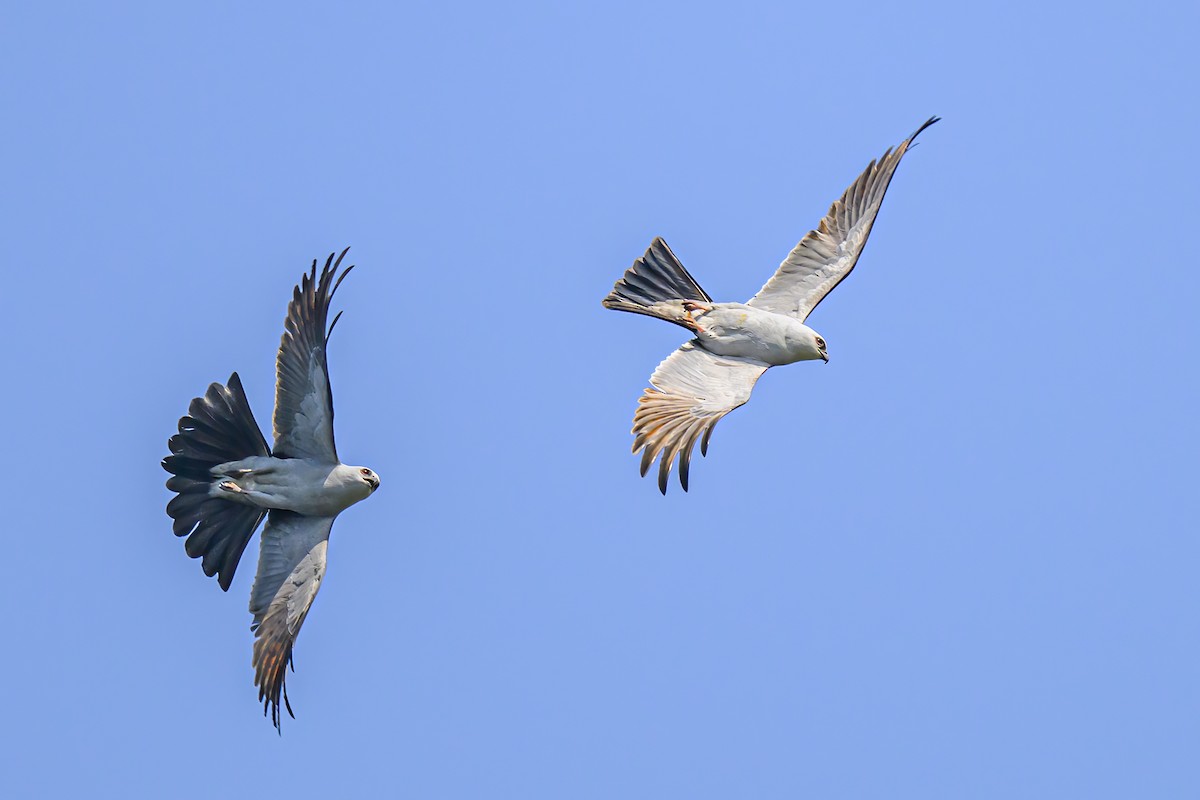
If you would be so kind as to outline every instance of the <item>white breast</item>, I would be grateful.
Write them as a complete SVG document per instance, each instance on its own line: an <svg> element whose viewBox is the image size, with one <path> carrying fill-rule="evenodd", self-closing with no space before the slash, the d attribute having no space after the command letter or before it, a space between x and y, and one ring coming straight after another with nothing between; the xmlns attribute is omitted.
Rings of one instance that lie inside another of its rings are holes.
<svg viewBox="0 0 1200 800"><path fill-rule="evenodd" d="M701 329L697 337L704 348L716 354L754 359L774 366L821 358L820 351L816 348L816 333L792 317L765 311L739 303L715 304L712 311L694 316Z"/></svg>

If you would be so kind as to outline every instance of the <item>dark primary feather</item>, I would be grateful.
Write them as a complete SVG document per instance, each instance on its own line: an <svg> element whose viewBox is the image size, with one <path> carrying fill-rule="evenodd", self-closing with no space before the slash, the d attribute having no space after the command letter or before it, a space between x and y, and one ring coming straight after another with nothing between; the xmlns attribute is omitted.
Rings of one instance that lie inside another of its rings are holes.
<svg viewBox="0 0 1200 800"><path fill-rule="evenodd" d="M207 576L217 575L220 588L228 590L245 547L265 514L263 510L207 495L214 477L209 470L216 465L253 456L270 456L271 452L252 414L237 372L231 375L227 387L213 382L204 396L192 400L188 414L180 419L177 434L169 438L168 447L171 453L161 464L172 476L166 482L167 489L177 493L167 506L167 513L173 520L173 531L178 536L189 536L184 547L191 558L202 558L202 569Z"/></svg>
<svg viewBox="0 0 1200 800"><path fill-rule="evenodd" d="M338 462L333 431L333 403L328 371L326 350L329 337L341 314L328 324L329 306L340 283L353 270L353 265L336 275L348 248L339 255L331 254L318 278L316 261L294 290L285 321L285 327L277 357L277 376L274 418L275 454L280 457L314 458L332 462ZM304 401L313 396L318 409L316 418L305 413Z"/></svg>

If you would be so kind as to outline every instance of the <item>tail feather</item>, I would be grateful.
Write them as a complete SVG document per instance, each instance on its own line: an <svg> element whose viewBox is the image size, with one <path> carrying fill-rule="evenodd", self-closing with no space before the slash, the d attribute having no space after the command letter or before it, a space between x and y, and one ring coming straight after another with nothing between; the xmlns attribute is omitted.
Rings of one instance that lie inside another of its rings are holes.
<svg viewBox="0 0 1200 800"><path fill-rule="evenodd" d="M601 303L607 308L649 315L679 324L683 301L711 303L712 299L691 276L661 237L656 237L643 256L637 259Z"/></svg>
<svg viewBox="0 0 1200 800"><path fill-rule="evenodd" d="M190 558L203 558L202 565L212 565L211 573L206 567L206 574L219 573L219 581L223 588L227 589L242 555L253 533L266 512L250 506L236 505L224 500L224 506L211 512L206 518L202 519L195 530L185 542L185 549ZM239 536L230 534L240 530L245 535Z"/></svg>
<svg viewBox="0 0 1200 800"><path fill-rule="evenodd" d="M173 532L178 536L188 536L184 549L191 558L202 558L202 569L207 576L217 575L220 588L228 590L241 557L251 537L266 514L265 510L210 496L209 489L214 479L210 469L219 464L255 456L270 456L270 450L251 411L238 375L233 372L226 387L213 382L204 396L191 401L187 415L180 419L177 434L170 438L168 445L171 454L162 461L163 468L172 474L165 486L177 495L167 504L167 513L173 520Z"/></svg>

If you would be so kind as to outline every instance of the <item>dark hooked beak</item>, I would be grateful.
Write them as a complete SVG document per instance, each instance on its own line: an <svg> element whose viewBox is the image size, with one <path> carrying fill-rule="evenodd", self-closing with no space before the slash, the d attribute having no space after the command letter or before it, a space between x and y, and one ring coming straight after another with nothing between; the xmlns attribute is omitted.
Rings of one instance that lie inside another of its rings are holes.
<svg viewBox="0 0 1200 800"><path fill-rule="evenodd" d="M371 476L367 480L371 487L372 493L379 488L381 481L377 476Z"/></svg>
<svg viewBox="0 0 1200 800"><path fill-rule="evenodd" d="M826 364L829 363L829 359L827 354L823 353L821 355L822 359Z"/></svg>

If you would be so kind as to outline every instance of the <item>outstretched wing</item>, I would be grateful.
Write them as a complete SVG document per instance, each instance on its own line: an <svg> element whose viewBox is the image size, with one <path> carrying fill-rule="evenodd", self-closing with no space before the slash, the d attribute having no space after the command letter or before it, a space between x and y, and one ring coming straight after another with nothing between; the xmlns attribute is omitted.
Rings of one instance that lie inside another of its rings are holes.
<svg viewBox="0 0 1200 800"><path fill-rule="evenodd" d="M635 437L633 452L642 451L640 472L644 477L654 460L661 453L658 486L665 495L672 462L679 457L679 480L685 492L688 488L688 472L692 449L699 437L702 456L706 454L709 439L717 422L731 411L747 402L757 380L768 368L767 364L753 360L715 355L688 341L661 363L650 378L653 388L646 389L635 412L632 432Z"/></svg>
<svg viewBox="0 0 1200 800"><path fill-rule="evenodd" d="M327 543L334 518L305 516L275 508L270 513L262 536L258 569L250 599L250 610L254 617L252 628L255 634L252 662L260 700L264 705L264 716L269 709L274 726L279 730L281 721L280 698L293 717L285 686L286 672L291 663L294 642L318 591L326 570Z"/></svg>
<svg viewBox="0 0 1200 800"><path fill-rule="evenodd" d="M333 430L334 411L327 365L327 342L340 314L327 326L329 306L338 286L354 267L348 267L340 276L336 275L348 248L335 259L332 253L318 279L314 260L311 272L303 276L289 305L277 361L277 380L273 423L275 442L274 455L284 458L307 458L334 463L338 463Z"/></svg>
<svg viewBox="0 0 1200 800"><path fill-rule="evenodd" d="M872 161L866 169L831 207L816 229L807 233L783 262L775 274L747 304L764 310L793 316L802 322L822 299L850 273L863 250L893 174L916 136L940 118L930 118L894 150L889 149L878 161Z"/></svg>

